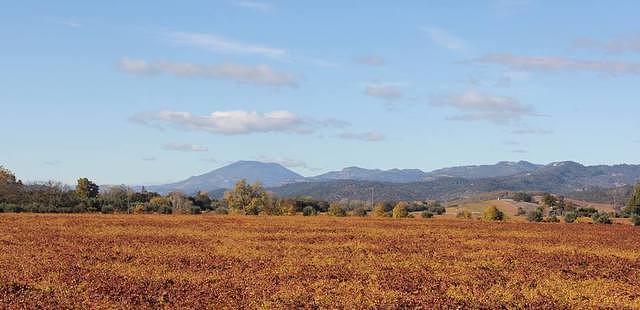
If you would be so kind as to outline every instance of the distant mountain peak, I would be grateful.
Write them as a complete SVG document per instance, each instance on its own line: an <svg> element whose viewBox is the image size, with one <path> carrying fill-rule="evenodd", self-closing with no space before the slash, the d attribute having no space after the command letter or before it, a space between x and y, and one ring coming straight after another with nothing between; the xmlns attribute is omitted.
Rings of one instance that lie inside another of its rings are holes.
<svg viewBox="0 0 640 310"><path fill-rule="evenodd" d="M294 182L304 181L304 177L292 171L277 163L268 163L257 161L245 160L241 160L219 168L204 174L191 177L185 180L178 182L164 185L154 186L149 186L150 190L162 192L167 192L177 190L189 193L200 191L209 191L217 189L230 188L239 180L244 179L251 183L259 181L266 187L278 186Z"/></svg>

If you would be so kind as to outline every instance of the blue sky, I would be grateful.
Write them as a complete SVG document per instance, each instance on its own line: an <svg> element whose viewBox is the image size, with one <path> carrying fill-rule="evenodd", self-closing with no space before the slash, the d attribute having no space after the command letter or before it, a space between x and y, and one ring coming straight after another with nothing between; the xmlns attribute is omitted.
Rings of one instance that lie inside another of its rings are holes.
<svg viewBox="0 0 640 310"><path fill-rule="evenodd" d="M638 1L599 2L514 0L470 1L455 4L450 1L292 1L223 0L217 1L23 1L5 4L0 12L0 70L1 141L0 164L14 171L20 179L30 181L55 179L70 183L86 175L101 184L150 184L182 179L242 159L278 162L306 176L354 165L370 168L416 168L430 170L447 166L494 163L503 160L525 160L540 163L572 159L586 164L615 163L639 163L640 143L638 88L640 81L640 26L637 19Z"/></svg>

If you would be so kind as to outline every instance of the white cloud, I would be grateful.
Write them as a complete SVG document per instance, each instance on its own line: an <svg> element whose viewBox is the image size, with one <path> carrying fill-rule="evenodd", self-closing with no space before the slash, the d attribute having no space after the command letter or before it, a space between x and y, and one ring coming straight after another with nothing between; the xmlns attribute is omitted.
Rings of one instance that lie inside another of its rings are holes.
<svg viewBox="0 0 640 310"><path fill-rule="evenodd" d="M261 85L297 87L297 82L294 76L290 74L276 71L268 65L261 64L255 65L250 65L230 63L215 64L209 65L204 64L180 63L162 61L154 62L149 62L142 60L123 58L118 65L121 70L128 73L142 75L147 75L168 74L179 77L201 78L205 78L225 80L230 80L242 83L247 83Z"/></svg>
<svg viewBox="0 0 640 310"><path fill-rule="evenodd" d="M403 97L404 95L400 89L395 85L391 84L379 83L372 83L365 85L364 93L369 96L375 97L383 99L390 101L399 99Z"/></svg>
<svg viewBox="0 0 640 310"><path fill-rule="evenodd" d="M356 140L373 142L377 141L381 141L385 139L385 137L382 133L370 131L370 132L357 133L347 132L343 133L339 136L341 139L350 140Z"/></svg>
<svg viewBox="0 0 640 310"><path fill-rule="evenodd" d="M463 93L450 95L445 97L432 99L431 104L435 106L444 106L453 108L463 113L458 115L448 118L452 120L471 121L488 121L501 124L518 120L526 116L539 116L531 105L526 105L522 104L516 99L511 97L491 95L478 92L473 90L470 90Z"/></svg>
<svg viewBox="0 0 640 310"><path fill-rule="evenodd" d="M170 143L169 144L165 144L163 147L164 149L170 151L191 152L205 152L209 149L205 146L193 144L192 144Z"/></svg>
<svg viewBox="0 0 640 310"><path fill-rule="evenodd" d="M144 161L155 161L158 159L154 157L146 157L141 159Z"/></svg>
<svg viewBox="0 0 640 310"><path fill-rule="evenodd" d="M380 66L385 64L385 60L382 58L378 56L372 55L367 55L369 56L365 56L359 57L355 59L357 63L365 65L376 66Z"/></svg>
<svg viewBox="0 0 640 310"><path fill-rule="evenodd" d="M204 131L216 134L233 135L273 132L288 132L302 134L307 134L312 132L319 127L345 127L346 123L339 121L330 119L324 120L304 119L291 112L283 110L261 113L254 111L235 110L227 111L217 111L205 116L200 116L187 112L181 112L164 110L159 112L141 113L133 116L131 120L137 123L158 128L162 128L167 125L190 130L197 130Z"/></svg>
<svg viewBox="0 0 640 310"><path fill-rule="evenodd" d="M236 54L250 54L259 55L272 58L281 58L286 56L287 52L283 49L270 47L259 45L240 42L231 40L215 34L188 32L172 32L168 34L172 40L177 43L184 44L206 49L217 52Z"/></svg>
<svg viewBox="0 0 640 310"><path fill-rule="evenodd" d="M270 11L274 8L271 4L263 2L247 0L235 0L230 2L236 6L240 7L257 11L266 12Z"/></svg>
<svg viewBox="0 0 640 310"><path fill-rule="evenodd" d="M556 72L566 71L571 72L596 72L609 75L640 74L640 63L588 60L579 60L563 57L541 56L519 56L507 53L502 54L489 54L479 58L469 61L473 63L493 64L503 66L513 70Z"/></svg>
<svg viewBox="0 0 640 310"><path fill-rule="evenodd" d="M463 40L456 36L442 29L433 27L424 27L423 31L427 32L431 40L437 45L450 50L456 50L458 51L466 49L466 44Z"/></svg>

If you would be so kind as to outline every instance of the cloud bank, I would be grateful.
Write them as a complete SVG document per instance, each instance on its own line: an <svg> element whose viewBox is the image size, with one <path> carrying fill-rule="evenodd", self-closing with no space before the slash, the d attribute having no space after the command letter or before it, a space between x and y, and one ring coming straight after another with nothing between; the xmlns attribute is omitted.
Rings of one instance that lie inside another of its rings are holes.
<svg viewBox="0 0 640 310"><path fill-rule="evenodd" d="M491 95L471 90L461 93L432 99L431 103L433 106L448 107L458 110L461 114L450 117L451 120L468 121L488 121L500 124L508 123L519 120L524 117L529 116L539 116L531 105L525 105L521 103L516 99L512 97Z"/></svg>
<svg viewBox="0 0 640 310"><path fill-rule="evenodd" d="M176 127L182 129L203 131L216 134L229 135L237 135L257 133L278 132L286 132L291 133L306 134L314 132L318 127L335 127L340 128L348 125L344 122L330 119L324 120L318 120L303 118L291 112L284 110L262 113L254 111L235 110L225 111L217 111L205 116L195 115L189 112L183 112L164 110L163 111L142 113L137 114L130 118L131 121L144 125L159 128L163 128L166 126Z"/></svg>

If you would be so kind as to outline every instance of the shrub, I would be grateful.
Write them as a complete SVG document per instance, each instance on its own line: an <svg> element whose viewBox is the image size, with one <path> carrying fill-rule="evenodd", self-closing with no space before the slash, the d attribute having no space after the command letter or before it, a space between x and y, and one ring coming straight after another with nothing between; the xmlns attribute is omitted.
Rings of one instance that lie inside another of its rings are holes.
<svg viewBox="0 0 640 310"><path fill-rule="evenodd" d="M173 208L169 205L163 205L158 208L158 213L163 214L171 214L173 212Z"/></svg>
<svg viewBox="0 0 640 310"><path fill-rule="evenodd" d="M577 217L576 213L574 212L567 212L566 214L565 212L564 219L565 223L572 223L576 221Z"/></svg>
<svg viewBox="0 0 640 310"><path fill-rule="evenodd" d="M445 213L446 212L446 208L439 203L437 202L430 204L429 205L425 211L431 212L433 214L441 215Z"/></svg>
<svg viewBox="0 0 640 310"><path fill-rule="evenodd" d="M521 216L526 215L526 213L524 209L525 208L519 207L518 207L516 212L516 216Z"/></svg>
<svg viewBox="0 0 640 310"><path fill-rule="evenodd" d="M435 215L429 211L423 211L421 214L422 218L431 218Z"/></svg>
<svg viewBox="0 0 640 310"><path fill-rule="evenodd" d="M558 217L554 214L555 215L550 215L544 219L545 222L552 223L559 223L560 221Z"/></svg>
<svg viewBox="0 0 640 310"><path fill-rule="evenodd" d="M482 218L485 220L496 221L503 221L505 216L504 213L495 206L487 206L483 212L483 214Z"/></svg>
<svg viewBox="0 0 640 310"><path fill-rule="evenodd" d="M576 213L578 217L590 217L594 215L592 214L597 214L598 212L595 208L591 207L581 207L576 210Z"/></svg>
<svg viewBox="0 0 640 310"><path fill-rule="evenodd" d="M105 214L109 214L114 212L114 210L113 206L109 205L105 205L101 207L101 213Z"/></svg>
<svg viewBox="0 0 640 310"><path fill-rule="evenodd" d="M353 210L352 213L353 216L365 217L367 215L367 211L363 208L357 208Z"/></svg>
<svg viewBox="0 0 640 310"><path fill-rule="evenodd" d="M409 215L407 207L408 207L406 202L400 202L396 204L392 211L392 217L395 218L405 218Z"/></svg>
<svg viewBox="0 0 640 310"><path fill-rule="evenodd" d="M218 214L225 215L229 213L227 208L223 207L219 207L214 210L215 215L216 214Z"/></svg>
<svg viewBox="0 0 640 310"><path fill-rule="evenodd" d="M470 211L466 210L460 210L462 211L458 211L458 213L456 215L457 218L468 219L472 219L472 213Z"/></svg>
<svg viewBox="0 0 640 310"><path fill-rule="evenodd" d="M328 215L333 216L342 217L346 216L346 211L337 203L331 203L327 212Z"/></svg>
<svg viewBox="0 0 640 310"><path fill-rule="evenodd" d="M640 226L640 216L638 215L633 215L631 218L631 223L635 226Z"/></svg>
<svg viewBox="0 0 640 310"><path fill-rule="evenodd" d="M317 215L318 212L317 211L314 207L310 206L305 206L302 210L303 216L313 216Z"/></svg>
<svg viewBox="0 0 640 310"><path fill-rule="evenodd" d="M612 221L607 213L601 212L597 212L599 213L594 213L591 217L593 222L597 224L612 224Z"/></svg>
<svg viewBox="0 0 640 310"><path fill-rule="evenodd" d="M539 208L535 209L537 210L529 211L527 214L527 220L530 222L539 222L543 221L543 213L541 209Z"/></svg>
<svg viewBox="0 0 640 310"><path fill-rule="evenodd" d="M198 206L191 206L189 210L189 214L201 214L202 212L201 208Z"/></svg>

